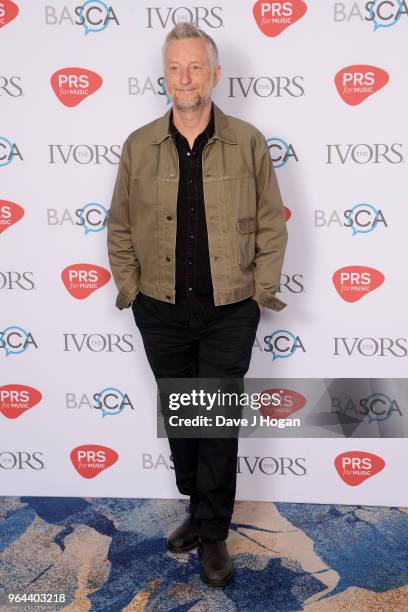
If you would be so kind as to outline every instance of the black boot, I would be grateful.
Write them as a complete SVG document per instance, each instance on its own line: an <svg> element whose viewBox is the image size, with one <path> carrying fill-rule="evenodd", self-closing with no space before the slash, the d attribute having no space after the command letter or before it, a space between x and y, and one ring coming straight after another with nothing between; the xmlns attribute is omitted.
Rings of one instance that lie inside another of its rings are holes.
<svg viewBox="0 0 408 612"><path fill-rule="evenodd" d="M167 537L167 548L172 552L184 552L197 547L199 540L199 534L192 515L191 514Z"/></svg>
<svg viewBox="0 0 408 612"><path fill-rule="evenodd" d="M209 585L222 587L230 582L234 573L233 561L228 552L225 540L209 541L205 540L200 542L198 549L198 554L201 560L201 570L200 574L202 579Z"/></svg>

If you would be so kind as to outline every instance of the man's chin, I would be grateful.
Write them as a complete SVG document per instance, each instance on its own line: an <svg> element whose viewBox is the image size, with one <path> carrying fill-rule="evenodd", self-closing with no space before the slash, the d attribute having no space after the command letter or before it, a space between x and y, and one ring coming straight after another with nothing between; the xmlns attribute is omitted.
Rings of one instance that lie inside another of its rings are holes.
<svg viewBox="0 0 408 612"><path fill-rule="evenodd" d="M202 105L202 101L200 97L197 97L193 99L184 99L176 97L173 101L174 107L175 105L178 110L194 110L198 108Z"/></svg>
<svg viewBox="0 0 408 612"><path fill-rule="evenodd" d="M184 99L176 96L173 100L173 104L178 110L183 111L191 111L196 110L203 106L207 100L204 96L198 96L192 99Z"/></svg>
<svg viewBox="0 0 408 612"><path fill-rule="evenodd" d="M191 102L175 100L174 105L178 110L183 111L190 111L198 109L202 105L202 101L200 100L193 101Z"/></svg>

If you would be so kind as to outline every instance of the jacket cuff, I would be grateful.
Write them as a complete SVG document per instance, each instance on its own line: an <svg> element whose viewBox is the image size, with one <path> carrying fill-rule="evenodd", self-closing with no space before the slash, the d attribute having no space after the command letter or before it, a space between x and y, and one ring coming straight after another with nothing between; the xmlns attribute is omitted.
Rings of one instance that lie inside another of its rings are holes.
<svg viewBox="0 0 408 612"><path fill-rule="evenodd" d="M255 294L252 297L261 305L267 308L277 311L281 310L287 306L287 304L276 297L274 293L269 292L262 288L256 288Z"/></svg>
<svg viewBox="0 0 408 612"><path fill-rule="evenodd" d="M136 296L139 291L138 288L134 288L134 290L129 294L128 292L127 294L121 291L118 293L115 305L120 310L125 309L130 307Z"/></svg>

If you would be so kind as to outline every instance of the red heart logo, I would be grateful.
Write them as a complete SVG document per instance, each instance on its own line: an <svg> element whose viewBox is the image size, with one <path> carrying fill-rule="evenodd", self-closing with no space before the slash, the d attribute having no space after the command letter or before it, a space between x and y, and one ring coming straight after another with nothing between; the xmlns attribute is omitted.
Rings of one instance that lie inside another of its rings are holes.
<svg viewBox="0 0 408 612"><path fill-rule="evenodd" d="M359 485L366 480L380 472L385 466L385 461L380 457L371 453L363 451L347 451L337 456L334 462L337 472L345 483L351 486L355 486Z"/></svg>
<svg viewBox="0 0 408 612"><path fill-rule="evenodd" d="M71 451L70 456L71 461L76 470L83 478L90 479L95 477L100 473L113 465L117 461L119 456L117 452L111 448L99 445L90 444L76 447Z"/></svg>
<svg viewBox="0 0 408 612"><path fill-rule="evenodd" d="M339 94L343 101L349 105L354 106L361 104L367 98L385 86L389 80L389 74L384 70L375 66L365 65L353 65L341 69L335 76L335 85Z"/></svg>
<svg viewBox="0 0 408 612"><path fill-rule="evenodd" d="M341 298L348 302L353 303L359 300L370 292L379 287L384 281L385 277L380 271L369 267L368 266L347 266L339 269L332 275L332 280L337 292Z"/></svg>
<svg viewBox="0 0 408 612"><path fill-rule="evenodd" d="M111 275L109 271L99 266L92 264L78 263L67 267L62 271L61 276L63 283L70 294L77 299L85 299L95 291L109 282Z"/></svg>
<svg viewBox="0 0 408 612"><path fill-rule="evenodd" d="M276 405L276 401L271 397L260 397L261 406L259 410L262 416L273 418L287 418L292 414L303 408L306 403L306 398L301 394L295 391L288 389L272 388L263 390L260 395L265 394L269 396L277 393L280 397L280 403Z"/></svg>
<svg viewBox="0 0 408 612"><path fill-rule="evenodd" d="M274 37L279 35L287 28L303 17L307 10L307 6L303 0L277 0L270 2L266 2L258 0L253 7L253 14L256 22L261 31L268 37Z"/></svg>
<svg viewBox="0 0 408 612"><path fill-rule="evenodd" d="M15 3L10 0L3 0L0 4L0 28L6 25L16 18L19 12L19 7Z"/></svg>
<svg viewBox="0 0 408 612"><path fill-rule="evenodd" d="M24 209L19 205L13 202L4 200L0 200L0 234L10 227L16 223L21 220L24 215Z"/></svg>
<svg viewBox="0 0 408 612"><path fill-rule="evenodd" d="M86 98L97 91L101 86L103 81L100 75L88 69L76 67L69 67L58 70L51 76L51 85L57 97L65 106L70 107L76 106Z"/></svg>
<svg viewBox="0 0 408 612"><path fill-rule="evenodd" d="M39 403L42 398L41 392L34 388L29 386L17 384L8 384L0 387L0 412L6 417L10 419L15 419L25 412Z"/></svg>
<svg viewBox="0 0 408 612"><path fill-rule="evenodd" d="M287 221L291 218L292 214L291 210L288 207L284 206L285 221Z"/></svg>

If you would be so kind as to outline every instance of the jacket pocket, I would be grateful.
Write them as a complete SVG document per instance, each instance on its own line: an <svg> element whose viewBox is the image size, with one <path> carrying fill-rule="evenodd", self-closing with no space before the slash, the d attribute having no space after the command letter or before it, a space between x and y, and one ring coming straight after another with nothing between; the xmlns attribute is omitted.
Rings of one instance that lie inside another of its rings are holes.
<svg viewBox="0 0 408 612"><path fill-rule="evenodd" d="M245 217L238 219L236 224L238 239L238 262L241 267L246 267L253 262L255 255L255 235L257 226L255 217Z"/></svg>

